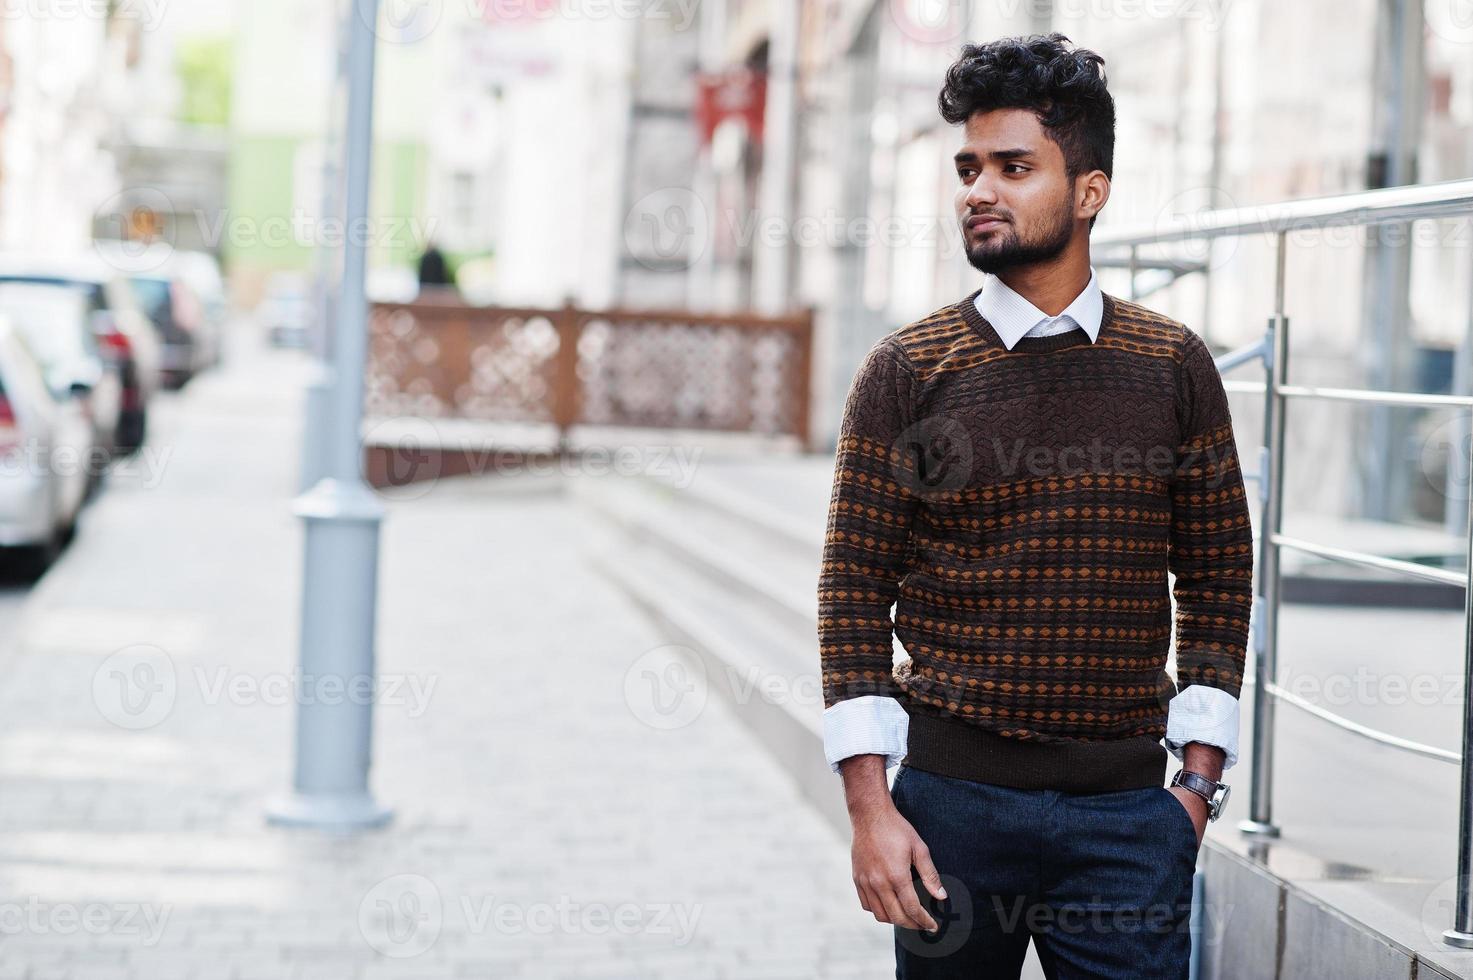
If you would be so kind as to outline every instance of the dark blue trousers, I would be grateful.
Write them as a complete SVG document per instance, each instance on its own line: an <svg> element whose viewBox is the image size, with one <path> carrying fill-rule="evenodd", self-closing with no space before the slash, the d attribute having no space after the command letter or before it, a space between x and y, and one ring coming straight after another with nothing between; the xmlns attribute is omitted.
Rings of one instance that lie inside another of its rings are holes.
<svg viewBox="0 0 1473 980"><path fill-rule="evenodd" d="M1199 846L1193 821L1183 804L1165 787L1091 793L1022 789L948 777L902 765L890 792L897 807L926 844L949 897L938 904L915 879L920 898L941 927L935 935L895 926L896 980L952 978L1017 980L1031 938L1049 980L1184 980L1188 977L1192 880Z"/></svg>

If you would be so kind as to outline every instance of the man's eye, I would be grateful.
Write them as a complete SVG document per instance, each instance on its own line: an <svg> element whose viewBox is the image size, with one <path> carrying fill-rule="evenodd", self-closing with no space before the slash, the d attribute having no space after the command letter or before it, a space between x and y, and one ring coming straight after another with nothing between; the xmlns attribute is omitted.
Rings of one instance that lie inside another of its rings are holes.
<svg viewBox="0 0 1473 980"><path fill-rule="evenodd" d="M1024 166L1019 164L1013 163L1005 166L1005 170L1014 167L1018 168L1020 172L1026 172L1028 168Z"/></svg>
<svg viewBox="0 0 1473 980"><path fill-rule="evenodd" d="M963 180L967 180L969 174L976 172L969 168L962 168L958 170L958 177Z"/></svg>

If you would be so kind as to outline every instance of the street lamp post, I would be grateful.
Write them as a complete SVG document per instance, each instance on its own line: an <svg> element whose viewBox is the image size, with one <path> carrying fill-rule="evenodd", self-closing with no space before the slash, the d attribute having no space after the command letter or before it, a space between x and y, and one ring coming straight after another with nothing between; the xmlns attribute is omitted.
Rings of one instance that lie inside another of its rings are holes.
<svg viewBox="0 0 1473 980"><path fill-rule="evenodd" d="M269 805L267 815L271 823L335 830L356 830L384 824L392 812L375 801L368 786L375 677L374 651L378 542L383 505L361 479L359 435L367 341L366 257L363 236L345 235L340 296L336 305L336 331L331 350L334 371L326 475L296 501L294 511L304 522L305 551L294 780L291 793ZM378 0L354 0L348 33L345 218L348 229L363 227L368 205L371 152L375 34Z"/></svg>
<svg viewBox="0 0 1473 980"><path fill-rule="evenodd" d="M301 445L299 473L299 491L306 492L326 474L326 461L332 403L333 372L331 364L332 331L336 313L336 292L340 287L338 272L340 255L336 251L319 246L316 256L316 272L314 289L315 327L311 332L312 372L305 384L305 417ZM323 144L321 216L323 221L342 220L340 191L342 143L339 131L343 96L347 81L347 31L352 18L340 0L332 0L334 65Z"/></svg>

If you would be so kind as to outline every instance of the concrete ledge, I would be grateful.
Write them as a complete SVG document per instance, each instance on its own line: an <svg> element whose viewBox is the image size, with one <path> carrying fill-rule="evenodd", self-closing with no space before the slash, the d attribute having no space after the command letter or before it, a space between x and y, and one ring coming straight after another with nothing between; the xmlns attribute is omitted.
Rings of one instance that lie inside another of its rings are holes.
<svg viewBox="0 0 1473 980"><path fill-rule="evenodd" d="M1281 883L1267 872L1216 848L1212 839L1204 840L1199 869L1204 876L1203 905L1199 908L1201 949L1200 956L1202 980L1259 980L1279 976L1280 951L1276 941L1265 941L1264 937L1276 937L1280 934L1284 912L1284 890Z"/></svg>
<svg viewBox="0 0 1473 980"><path fill-rule="evenodd" d="M1201 908L1201 980L1298 980L1315 976L1343 980L1466 980L1473 977L1473 951L1458 950L1441 942L1441 930L1451 925L1451 880L1436 882L1394 878L1340 865L1328 865L1283 844L1232 837L1230 832L1204 841L1201 870L1205 878Z"/></svg>

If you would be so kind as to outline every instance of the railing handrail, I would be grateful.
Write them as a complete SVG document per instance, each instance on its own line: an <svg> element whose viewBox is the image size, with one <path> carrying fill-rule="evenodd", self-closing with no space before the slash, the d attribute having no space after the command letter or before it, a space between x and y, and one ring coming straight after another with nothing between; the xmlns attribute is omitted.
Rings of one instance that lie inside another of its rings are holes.
<svg viewBox="0 0 1473 980"><path fill-rule="evenodd" d="M1473 177L1421 185L1414 185L1208 211L1202 213L1125 226L1117 229L1105 228L1091 235L1091 248L1111 248L1239 236L1264 232L1278 233L1331 226L1376 224L1446 216L1465 216L1473 211Z"/></svg>

